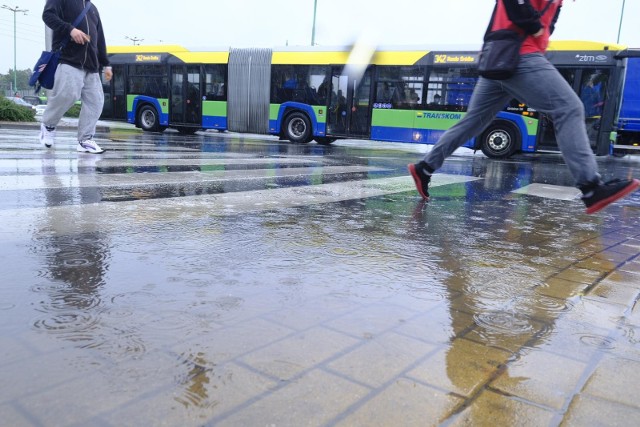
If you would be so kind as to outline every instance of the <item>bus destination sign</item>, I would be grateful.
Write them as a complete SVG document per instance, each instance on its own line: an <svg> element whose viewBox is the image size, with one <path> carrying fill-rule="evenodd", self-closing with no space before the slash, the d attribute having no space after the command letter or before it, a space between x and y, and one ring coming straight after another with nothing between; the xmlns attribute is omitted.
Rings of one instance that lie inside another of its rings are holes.
<svg viewBox="0 0 640 427"><path fill-rule="evenodd" d="M135 58L135 62L160 62L161 60L161 55L140 54L137 54Z"/></svg>
<svg viewBox="0 0 640 427"><path fill-rule="evenodd" d="M477 55L453 54L434 54L434 64L473 64L477 62Z"/></svg>

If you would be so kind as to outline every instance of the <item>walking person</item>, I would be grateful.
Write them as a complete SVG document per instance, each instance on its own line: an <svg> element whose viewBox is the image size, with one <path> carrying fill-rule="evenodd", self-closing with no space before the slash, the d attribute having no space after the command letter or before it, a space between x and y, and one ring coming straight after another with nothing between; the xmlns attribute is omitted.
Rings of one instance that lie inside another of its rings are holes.
<svg viewBox="0 0 640 427"><path fill-rule="evenodd" d="M516 31L525 37L520 49L520 59L514 75L504 80L494 80L480 77L475 87L465 116L445 133L419 163L407 165L418 190L423 199L429 200L428 187L433 173L441 167L445 159L468 140L482 133L510 100L515 98L533 108L548 115L554 123L558 145L577 186L582 192L582 199L586 206L586 213L591 214L599 211L615 201L640 188L640 180L616 180L606 183L601 180L595 157L589 143L585 122L585 113L583 103L571 87L544 55L562 6L562 0L497 0L487 32L507 29Z"/></svg>
<svg viewBox="0 0 640 427"><path fill-rule="evenodd" d="M107 55L105 38L98 9L92 4L85 16L75 28L72 24L91 1L87 0L47 0L44 9L42 17L45 24L53 30L52 51L69 41L61 52L60 62L55 74L55 83L48 99L47 106L42 119L39 141L48 149L54 145L56 127L63 116L79 99L82 103L78 124L78 139L77 152L99 154L105 151L92 139L95 131L96 124L102 112L104 100L104 95L99 71L104 70L105 79L109 81L112 77L112 72Z"/></svg>

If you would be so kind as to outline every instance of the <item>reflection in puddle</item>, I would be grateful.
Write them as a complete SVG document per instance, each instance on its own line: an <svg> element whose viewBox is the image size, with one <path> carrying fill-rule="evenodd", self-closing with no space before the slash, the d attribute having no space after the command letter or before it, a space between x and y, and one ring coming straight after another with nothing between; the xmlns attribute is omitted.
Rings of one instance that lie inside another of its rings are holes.
<svg viewBox="0 0 640 427"><path fill-rule="evenodd" d="M204 354L198 353L197 355L189 354L181 356L181 368L185 366L188 371L177 378L177 383L181 384L184 388L183 393L174 399L186 407L193 406L200 408L213 408L219 404L215 397L209 396L210 388L215 392L218 387L210 384L214 375L214 369L215 365L209 366ZM220 382L231 381L232 376L229 372L225 378L217 378Z"/></svg>

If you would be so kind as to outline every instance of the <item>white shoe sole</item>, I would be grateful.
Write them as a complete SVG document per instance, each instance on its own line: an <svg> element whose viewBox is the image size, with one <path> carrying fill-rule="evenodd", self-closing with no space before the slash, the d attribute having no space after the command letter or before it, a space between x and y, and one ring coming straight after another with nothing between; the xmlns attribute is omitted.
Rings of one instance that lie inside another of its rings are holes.
<svg viewBox="0 0 640 427"><path fill-rule="evenodd" d="M105 152L105 150L101 148L99 149L101 150L93 150L85 148L80 145L78 145L77 148L77 152L83 153L96 154L101 154Z"/></svg>

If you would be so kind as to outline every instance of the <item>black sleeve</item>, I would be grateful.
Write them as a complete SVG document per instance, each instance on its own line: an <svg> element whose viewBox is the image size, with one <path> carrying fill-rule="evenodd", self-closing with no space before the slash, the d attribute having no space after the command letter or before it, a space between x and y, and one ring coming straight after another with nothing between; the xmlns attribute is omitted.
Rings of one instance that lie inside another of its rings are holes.
<svg viewBox="0 0 640 427"><path fill-rule="evenodd" d="M551 22L550 28L550 32L552 35L555 29L555 25L559 17L562 6L559 6L557 10L555 15L552 21Z"/></svg>
<svg viewBox="0 0 640 427"><path fill-rule="evenodd" d="M524 30L526 34L536 34L542 27L540 20L540 14L531 4L529 0L503 0L504 5L509 19L517 26Z"/></svg>
<svg viewBox="0 0 640 427"><path fill-rule="evenodd" d="M70 34L73 28L72 24L63 20L63 14L64 0L47 0L45 6L42 17L44 23L56 33Z"/></svg>

